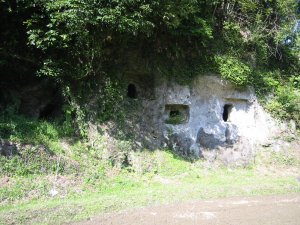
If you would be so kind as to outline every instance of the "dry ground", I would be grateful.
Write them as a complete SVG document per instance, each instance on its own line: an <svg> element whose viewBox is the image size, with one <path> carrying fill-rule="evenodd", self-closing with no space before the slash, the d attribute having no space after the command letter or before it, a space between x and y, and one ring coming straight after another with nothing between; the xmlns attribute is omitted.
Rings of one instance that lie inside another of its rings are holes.
<svg viewBox="0 0 300 225"><path fill-rule="evenodd" d="M98 224L109 225L115 225L119 224L126 225L177 225L181 224L188 225L204 224L206 225L213 224L244 225L248 224L255 225L269 224L276 225L300 225L300 194L295 195L274 196L252 197L238 197L216 200L196 201L192 202L158 206L138 209L116 213L108 213L77 224L82 225L94 225Z"/></svg>

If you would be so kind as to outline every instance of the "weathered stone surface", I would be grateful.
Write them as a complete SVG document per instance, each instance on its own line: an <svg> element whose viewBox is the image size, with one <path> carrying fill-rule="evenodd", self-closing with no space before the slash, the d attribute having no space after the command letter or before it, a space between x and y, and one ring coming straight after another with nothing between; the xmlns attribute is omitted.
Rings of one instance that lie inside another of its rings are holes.
<svg viewBox="0 0 300 225"><path fill-rule="evenodd" d="M0 155L6 156L10 156L14 155L18 152L17 147L18 146L14 143L7 140L1 139L0 140Z"/></svg>
<svg viewBox="0 0 300 225"><path fill-rule="evenodd" d="M234 88L229 82L225 81L214 75L197 77L190 85L180 85L174 82L167 81L160 77L153 79L152 83L145 85L142 79L137 76L135 77L131 74L128 79L128 84L132 84L136 85L137 93L137 98L133 100L128 98L128 107L132 106L125 127L131 133L135 140L145 147L153 149L157 148L168 147L183 155L198 157L208 157L210 161L218 158L222 159L225 163L246 164L253 155L254 146L265 141L274 134L278 132L278 127L276 123L262 108L258 102L253 89L249 87L242 90ZM180 118L181 116L189 118Z"/></svg>
<svg viewBox="0 0 300 225"><path fill-rule="evenodd" d="M208 149L210 150L228 147L237 151L237 148L251 150L253 144L240 144L250 139L252 143L258 143L268 138L277 128L276 124L270 116L264 112L262 108L258 103L253 89L249 88L242 90L237 90L228 82L222 80L216 76L200 76L189 86L181 86L175 83L167 85L163 85L155 90L161 94L156 95L161 97L157 98L158 104L182 104L189 105L189 119L187 123L183 124L165 124L161 121L164 131L164 138L168 140L168 146L172 148L175 142L178 149L182 149L178 145L190 149L185 151L200 157L202 151ZM224 106L229 104L230 110L227 121L224 121ZM177 141L184 137L185 142ZM172 139L169 138L171 132ZM189 148L185 143L189 143Z"/></svg>
<svg viewBox="0 0 300 225"><path fill-rule="evenodd" d="M201 144L199 145L201 146L208 149L214 149L223 144L224 142L219 139L212 133L208 133L202 128L201 127L197 135L197 143Z"/></svg>
<svg viewBox="0 0 300 225"><path fill-rule="evenodd" d="M183 133L173 133L168 136L168 146L180 153L187 156L192 154L190 153L194 152L191 149L193 143L191 138L185 135L187 134Z"/></svg>

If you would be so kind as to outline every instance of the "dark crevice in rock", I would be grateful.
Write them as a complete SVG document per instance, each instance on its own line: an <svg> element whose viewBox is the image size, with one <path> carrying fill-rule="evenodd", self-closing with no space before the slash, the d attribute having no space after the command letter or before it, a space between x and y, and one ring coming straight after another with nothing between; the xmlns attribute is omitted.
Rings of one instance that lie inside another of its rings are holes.
<svg viewBox="0 0 300 225"><path fill-rule="evenodd" d="M133 84L129 84L127 90L127 97L134 99L138 98L137 97L137 93L136 86Z"/></svg>
<svg viewBox="0 0 300 225"><path fill-rule="evenodd" d="M230 114L233 107L233 105L231 104L225 104L224 107L223 111L223 115L222 116L224 121L227 122L230 118Z"/></svg>

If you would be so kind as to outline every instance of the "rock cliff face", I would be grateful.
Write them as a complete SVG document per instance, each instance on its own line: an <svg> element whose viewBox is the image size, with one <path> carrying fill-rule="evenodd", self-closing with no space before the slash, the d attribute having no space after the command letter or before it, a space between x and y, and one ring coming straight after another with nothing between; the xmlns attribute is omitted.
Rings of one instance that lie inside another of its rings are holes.
<svg viewBox="0 0 300 225"><path fill-rule="evenodd" d="M222 80L217 76L200 76L194 79L192 83L187 86L164 80L163 78L156 78L152 80L146 79L143 75L142 77L131 75L124 78L128 84L127 97L130 110L130 115L127 119L127 130L131 130L134 134L134 138L140 147L155 148L168 147L183 155L198 157L203 156L207 158L223 157L224 161L232 161L241 160L246 162L254 153L255 145L266 141L272 134L277 133L278 129L275 122L262 108L259 104L252 88L248 88L241 90L236 89L229 82Z"/></svg>
<svg viewBox="0 0 300 225"><path fill-rule="evenodd" d="M197 156L200 155L202 150L213 149L237 144L241 141L246 141L255 143L266 140L276 129L274 122L263 110L258 103L253 90L250 88L243 90L238 90L228 83L214 76L204 76L196 79L190 86L180 86L175 84L170 87L160 88L157 90L166 90L164 96L158 100L166 105L173 105L175 110L177 105L185 105L189 113L189 117L185 122L178 124L168 124L166 121L172 117L171 112L162 120L165 140L180 151L184 149L188 150L190 154Z"/></svg>

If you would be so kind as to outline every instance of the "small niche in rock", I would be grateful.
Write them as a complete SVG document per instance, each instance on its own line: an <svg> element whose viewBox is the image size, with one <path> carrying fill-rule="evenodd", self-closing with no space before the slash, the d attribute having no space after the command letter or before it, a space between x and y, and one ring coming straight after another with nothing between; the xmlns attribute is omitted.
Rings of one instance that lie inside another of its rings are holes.
<svg viewBox="0 0 300 225"><path fill-rule="evenodd" d="M223 120L226 122L228 122L230 118L230 114L233 107L233 105L231 104L225 104L223 108L223 113L222 117L223 115Z"/></svg>
<svg viewBox="0 0 300 225"><path fill-rule="evenodd" d="M178 124L187 123L189 119L189 106L187 105L175 104L165 105L165 111L164 115L165 121L167 124Z"/></svg>
<svg viewBox="0 0 300 225"><path fill-rule="evenodd" d="M137 97L137 93L136 86L133 84L129 84L127 90L127 95L129 98L136 99Z"/></svg>
<svg viewBox="0 0 300 225"><path fill-rule="evenodd" d="M171 112L170 110L169 117L173 117L180 116L180 111L178 110L172 110Z"/></svg>

